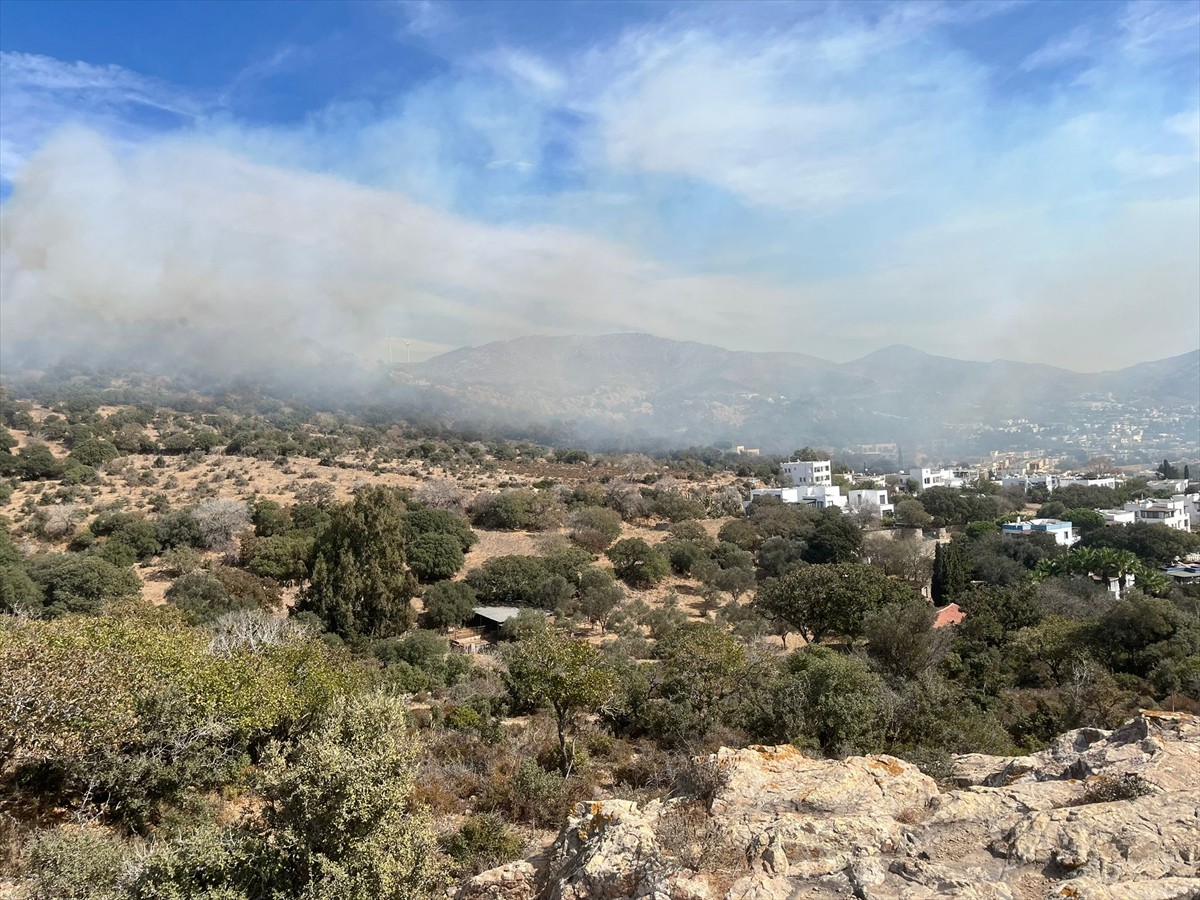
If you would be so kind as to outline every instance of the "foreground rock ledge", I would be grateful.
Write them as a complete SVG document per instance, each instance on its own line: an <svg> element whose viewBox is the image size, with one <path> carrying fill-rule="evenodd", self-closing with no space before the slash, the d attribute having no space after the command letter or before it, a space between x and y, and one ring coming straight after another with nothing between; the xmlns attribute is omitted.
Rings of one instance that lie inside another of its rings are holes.
<svg viewBox="0 0 1200 900"><path fill-rule="evenodd" d="M585 900L652 898L656 900L768 900L772 898L857 898L875 900L1074 898L1078 900L1177 900L1200 897L1200 719L1186 714L1146 711L1113 731L1082 729L1062 735L1049 749L1027 757L992 757L974 754L956 758L951 788L943 788L913 765L889 756L856 757L838 761L808 758L790 746L722 749L706 762L720 773L707 808L697 801L598 801L579 805L546 859L516 862L481 874L460 888L458 898ZM1098 789L1135 775L1144 796L1093 803Z"/></svg>

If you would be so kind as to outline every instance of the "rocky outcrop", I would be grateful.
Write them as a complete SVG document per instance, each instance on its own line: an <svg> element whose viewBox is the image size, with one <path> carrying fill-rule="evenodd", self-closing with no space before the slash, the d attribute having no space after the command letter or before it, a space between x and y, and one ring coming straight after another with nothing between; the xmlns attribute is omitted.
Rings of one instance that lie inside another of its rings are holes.
<svg viewBox="0 0 1200 900"><path fill-rule="evenodd" d="M913 765L889 756L856 757L841 761L812 759L789 746L722 750L703 762L714 775L705 798L636 803L612 800L581 804L563 830L537 880L528 862L482 874L460 890L460 898L591 900L650 898L657 900L755 900L856 897L862 900L1027 900L1051 896L1084 900L1200 900L1200 720L1189 715L1147 711L1112 732L1085 728L1064 735L1045 751L1026 757L992 757L974 754L957 758L952 777L942 787Z"/></svg>

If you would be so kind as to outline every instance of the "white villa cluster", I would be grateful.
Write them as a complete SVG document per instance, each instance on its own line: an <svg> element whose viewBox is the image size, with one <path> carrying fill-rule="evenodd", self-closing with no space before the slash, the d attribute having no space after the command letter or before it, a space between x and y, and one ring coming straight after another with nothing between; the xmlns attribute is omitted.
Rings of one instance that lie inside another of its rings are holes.
<svg viewBox="0 0 1200 900"><path fill-rule="evenodd" d="M843 496L840 486L832 484L832 465L830 460L816 461L798 461L783 463L782 470L792 480L793 487L782 488L756 489L751 491L751 502L758 497L769 496L778 497L783 503L799 503L822 508L833 507L847 512L865 507L877 507L880 515L892 514L894 507L889 503L887 490L872 489L852 490Z"/></svg>
<svg viewBox="0 0 1200 900"><path fill-rule="evenodd" d="M1004 475L999 479L1003 487L1022 487L1028 492L1031 488L1041 486L1052 492L1057 488L1075 485L1086 487L1101 487L1116 488L1121 481L1116 476L1104 475L1078 475L1039 472L1026 474Z"/></svg>
<svg viewBox="0 0 1200 900"><path fill-rule="evenodd" d="M790 461L782 464L782 470L791 482L791 487L755 489L751 491L750 502L760 497L776 497L785 503L810 505L819 508L836 508L846 512L869 508L884 517L895 512L886 489L851 489L844 495L840 486L833 484L832 460ZM1146 522L1184 531L1200 528L1200 495L1179 493L1168 499L1147 499L1125 503L1123 509L1097 510L1111 526ZM1115 488L1123 480L1113 475L1080 475L1044 473L1031 473L1020 475L1005 475L999 479L1005 487L1021 487L1027 490L1040 485L1051 491L1071 485ZM1008 534L1052 534L1059 545L1072 546L1080 539L1071 522L1055 519L1038 518L1004 525L1001 530ZM961 488L972 476L972 472L949 469L913 468L908 470L908 482L918 493L933 487ZM1178 485L1174 481L1163 484Z"/></svg>
<svg viewBox="0 0 1200 900"><path fill-rule="evenodd" d="M1125 525L1140 522L1159 524L1181 531L1191 531L1193 526L1200 526L1200 507L1197 503L1196 495L1184 495L1180 494L1168 499L1149 499L1129 502L1125 504L1123 509L1104 509L1098 510L1108 524Z"/></svg>

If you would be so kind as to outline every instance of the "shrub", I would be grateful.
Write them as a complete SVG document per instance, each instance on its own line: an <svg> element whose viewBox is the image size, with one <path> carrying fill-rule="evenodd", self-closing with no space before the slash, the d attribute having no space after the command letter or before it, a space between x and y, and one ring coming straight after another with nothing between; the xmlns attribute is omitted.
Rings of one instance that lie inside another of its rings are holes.
<svg viewBox="0 0 1200 900"><path fill-rule="evenodd" d="M559 773L545 770L531 759L522 759L511 776L495 778L489 784L482 799L483 806L503 813L510 819L543 828L552 828L559 825L569 806L568 780Z"/></svg>
<svg viewBox="0 0 1200 900"><path fill-rule="evenodd" d="M424 589L422 597L425 610L425 621L431 628L450 628L460 626L471 618L476 604L476 594L474 588L467 583L443 581L431 585Z"/></svg>
<svg viewBox="0 0 1200 900"><path fill-rule="evenodd" d="M490 813L481 813L470 816L455 833L442 840L443 851L455 862L461 876L470 876L518 858L524 849L524 841L500 817Z"/></svg>
<svg viewBox="0 0 1200 900"><path fill-rule="evenodd" d="M30 874L30 900L120 900L126 896L120 883L124 865L130 854L130 847L107 831L95 828L62 826L35 833L26 846L26 865Z"/></svg>
<svg viewBox="0 0 1200 900"><path fill-rule="evenodd" d="M211 499L199 504L192 513L201 533L204 546L210 549L221 549L231 542L235 534L249 527L251 520L244 504L238 501L223 499Z"/></svg>
<svg viewBox="0 0 1200 900"><path fill-rule="evenodd" d="M616 575L630 585L636 587L647 587L658 583L669 574L669 566L665 557L640 538L626 538L613 545L607 554L612 561Z"/></svg>
<svg viewBox="0 0 1200 900"><path fill-rule="evenodd" d="M589 506L573 511L568 521L571 539L589 552L600 553L607 549L620 534L622 521L620 516L616 511L598 506Z"/></svg>
<svg viewBox="0 0 1200 900"><path fill-rule="evenodd" d="M482 527L500 530L516 530L539 531L553 526L557 520L558 508L554 497L547 493L522 489L482 495L472 505L474 523Z"/></svg>
<svg viewBox="0 0 1200 900"><path fill-rule="evenodd" d="M1089 781L1080 802L1084 804L1115 802L1133 800L1153 793L1153 787L1135 773L1118 775L1101 775Z"/></svg>
<svg viewBox="0 0 1200 900"><path fill-rule="evenodd" d="M418 535L410 541L407 547L407 558L410 568L421 582L430 582L448 579L458 573L465 561L459 538L451 534L432 532Z"/></svg>

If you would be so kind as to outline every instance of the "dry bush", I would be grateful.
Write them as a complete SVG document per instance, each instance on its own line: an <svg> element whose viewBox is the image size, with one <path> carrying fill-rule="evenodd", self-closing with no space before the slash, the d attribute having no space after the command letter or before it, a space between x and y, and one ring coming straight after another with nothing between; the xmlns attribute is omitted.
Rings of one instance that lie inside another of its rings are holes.
<svg viewBox="0 0 1200 900"><path fill-rule="evenodd" d="M84 515L79 506L73 503L56 506L38 507L29 526L33 533L47 540L61 540L74 534L78 524Z"/></svg>
<svg viewBox="0 0 1200 900"><path fill-rule="evenodd" d="M691 871L730 875L748 870L746 848L737 845L702 806L692 803L677 803L667 807L656 823L655 836L660 850L664 857Z"/></svg>
<svg viewBox="0 0 1200 900"><path fill-rule="evenodd" d="M438 509L448 509L461 512L465 509L466 495L454 482L445 479L435 478L430 478L418 487L414 494L414 499L428 507Z"/></svg>
<svg viewBox="0 0 1200 900"><path fill-rule="evenodd" d="M1124 774L1122 775L1104 775L1098 776L1088 782L1079 804L1087 804L1126 801L1146 796L1154 792L1154 788L1137 774Z"/></svg>
<svg viewBox="0 0 1200 900"><path fill-rule="evenodd" d="M212 499L200 503L193 511L193 517L199 525L206 546L211 549L220 549L228 546L232 541L234 535L250 527L250 520L245 503L226 499Z"/></svg>

